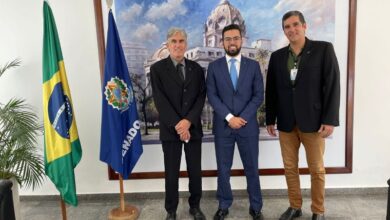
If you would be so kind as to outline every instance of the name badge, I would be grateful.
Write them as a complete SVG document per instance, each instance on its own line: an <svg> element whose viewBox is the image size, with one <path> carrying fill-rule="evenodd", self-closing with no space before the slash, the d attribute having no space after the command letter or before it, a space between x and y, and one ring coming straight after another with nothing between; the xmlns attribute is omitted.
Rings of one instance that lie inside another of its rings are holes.
<svg viewBox="0 0 390 220"><path fill-rule="evenodd" d="M296 78L296 76L298 72L298 69L297 68L292 68L294 69L291 69L290 74L290 78L293 82Z"/></svg>

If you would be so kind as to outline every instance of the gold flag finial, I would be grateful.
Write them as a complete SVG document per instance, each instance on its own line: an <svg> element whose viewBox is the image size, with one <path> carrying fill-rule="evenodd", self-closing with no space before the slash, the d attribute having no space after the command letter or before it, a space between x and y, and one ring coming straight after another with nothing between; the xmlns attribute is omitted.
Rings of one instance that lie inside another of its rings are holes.
<svg viewBox="0 0 390 220"><path fill-rule="evenodd" d="M106 0L107 5L109 9L111 9L113 2L113 0Z"/></svg>

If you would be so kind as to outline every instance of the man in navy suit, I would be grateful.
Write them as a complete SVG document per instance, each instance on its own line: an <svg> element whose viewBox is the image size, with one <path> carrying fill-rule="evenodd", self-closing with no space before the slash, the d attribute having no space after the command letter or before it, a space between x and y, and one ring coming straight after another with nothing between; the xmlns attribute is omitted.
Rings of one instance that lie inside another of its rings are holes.
<svg viewBox="0 0 390 220"><path fill-rule="evenodd" d="M302 199L300 186L298 160L299 150L301 142L304 146L311 177L312 220L324 220L325 171L323 159L325 147L325 138L332 134L334 127L339 125L340 85L339 67L332 44L328 42L310 40L305 37L306 23L302 13L298 11L290 11L283 16L282 23L283 31L291 44L272 53L269 64L266 86L266 119L268 134L276 136L275 121L279 132L279 137L287 184L290 207L281 215L280 220L289 220L301 216Z"/></svg>
<svg viewBox="0 0 390 220"><path fill-rule="evenodd" d="M233 159L234 148L236 143L238 148L244 169L247 181L247 190L249 194L250 208L249 212L253 219L263 219L262 211L262 198L259 179L258 170L259 138L259 127L256 116L257 110L263 101L264 97L263 90L263 81L259 63L255 61L242 56L240 52L242 43L241 31L238 25L232 24L225 27L222 32L223 44L226 54L227 55L209 64L206 81L208 101L213 108L213 133L215 136L215 146L218 174L218 179L217 196L219 203L218 210L214 216L214 220L223 220L228 213L228 209L232 204L233 198L230 183L230 176Z"/></svg>

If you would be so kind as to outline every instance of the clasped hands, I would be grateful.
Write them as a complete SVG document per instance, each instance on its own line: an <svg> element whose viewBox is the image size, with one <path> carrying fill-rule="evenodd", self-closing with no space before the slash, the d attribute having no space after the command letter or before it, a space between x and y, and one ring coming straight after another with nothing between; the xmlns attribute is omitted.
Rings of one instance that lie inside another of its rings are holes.
<svg viewBox="0 0 390 220"><path fill-rule="evenodd" d="M239 129L247 124L247 121L240 117L236 117L234 116L228 121L228 125L233 129Z"/></svg>
<svg viewBox="0 0 390 220"><path fill-rule="evenodd" d="M191 123L190 121L186 119L182 119L176 124L175 129L177 133L180 137L180 140L184 142L188 142L189 141L191 136L189 131L190 125L191 127Z"/></svg>

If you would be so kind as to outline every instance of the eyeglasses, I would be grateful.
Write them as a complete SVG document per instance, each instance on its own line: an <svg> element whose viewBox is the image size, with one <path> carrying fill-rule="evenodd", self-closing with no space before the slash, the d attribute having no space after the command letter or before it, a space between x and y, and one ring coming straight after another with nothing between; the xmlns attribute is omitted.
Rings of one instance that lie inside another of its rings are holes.
<svg viewBox="0 0 390 220"><path fill-rule="evenodd" d="M241 37L240 36L236 36L232 38L230 37L225 37L224 40L225 42L229 42L236 41L234 42L241 40Z"/></svg>

